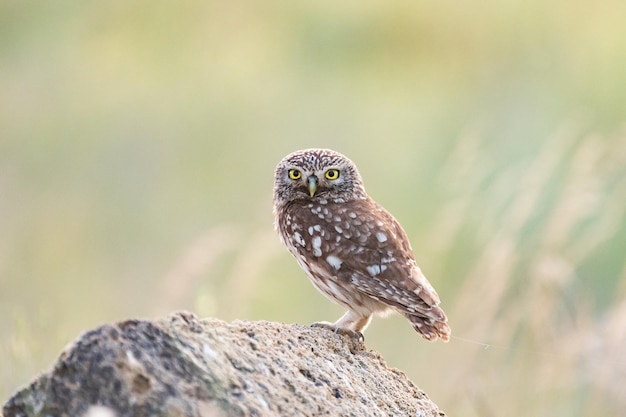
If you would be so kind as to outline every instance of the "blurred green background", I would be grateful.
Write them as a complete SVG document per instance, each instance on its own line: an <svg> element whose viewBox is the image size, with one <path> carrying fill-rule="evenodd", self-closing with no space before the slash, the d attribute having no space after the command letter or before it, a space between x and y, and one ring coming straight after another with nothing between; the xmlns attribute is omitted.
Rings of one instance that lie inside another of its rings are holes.
<svg viewBox="0 0 626 417"><path fill-rule="evenodd" d="M0 1L0 402L52 364L63 347L82 332L108 321L132 317L157 317L181 308L224 319L268 320L303 323L337 319L343 311L318 294L275 236L270 203L274 166L287 152L306 147L331 147L357 162L369 193L398 218L411 238L418 262L440 294L456 337L449 343L426 343L399 317L374 320L366 335L368 348L379 350L391 366L401 369L451 416L619 416L626 410L626 30L626 3L622 1L373 1L235 2L96 1Z"/></svg>

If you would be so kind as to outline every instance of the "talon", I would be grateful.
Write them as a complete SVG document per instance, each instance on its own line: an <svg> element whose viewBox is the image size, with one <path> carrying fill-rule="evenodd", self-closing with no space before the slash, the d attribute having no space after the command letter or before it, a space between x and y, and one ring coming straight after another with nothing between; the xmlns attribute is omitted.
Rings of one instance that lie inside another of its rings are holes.
<svg viewBox="0 0 626 417"><path fill-rule="evenodd" d="M333 324L329 322L315 322L310 325L310 327L315 328L322 328L333 332L336 333L339 331L339 328Z"/></svg>
<svg viewBox="0 0 626 417"><path fill-rule="evenodd" d="M315 322L310 325L310 327L324 328L336 334L340 335L344 335L362 342L364 341L364 337L361 332L355 331L348 329L342 328L331 323L325 322Z"/></svg>

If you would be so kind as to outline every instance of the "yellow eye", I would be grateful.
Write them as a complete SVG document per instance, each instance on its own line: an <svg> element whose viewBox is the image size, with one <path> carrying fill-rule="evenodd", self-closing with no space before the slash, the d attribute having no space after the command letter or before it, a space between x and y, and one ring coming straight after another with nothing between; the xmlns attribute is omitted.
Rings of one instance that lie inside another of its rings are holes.
<svg viewBox="0 0 626 417"><path fill-rule="evenodd" d="M302 172L296 169L290 169L288 172L289 178L293 180L297 180L301 178L302 176Z"/></svg>
<svg viewBox="0 0 626 417"><path fill-rule="evenodd" d="M335 169L330 169L326 171L325 176L327 179L332 180L339 178L339 170Z"/></svg>

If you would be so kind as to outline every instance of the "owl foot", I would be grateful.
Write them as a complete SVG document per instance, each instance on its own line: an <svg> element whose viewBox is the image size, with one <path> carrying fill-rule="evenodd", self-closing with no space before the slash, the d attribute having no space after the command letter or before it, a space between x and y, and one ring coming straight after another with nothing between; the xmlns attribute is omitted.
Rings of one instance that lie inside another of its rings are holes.
<svg viewBox="0 0 626 417"><path fill-rule="evenodd" d="M347 329L339 327L332 323L326 322L315 322L310 325L310 327L318 328L322 328L334 332L335 334L344 335L357 340L357 341L364 342L364 335L360 332Z"/></svg>

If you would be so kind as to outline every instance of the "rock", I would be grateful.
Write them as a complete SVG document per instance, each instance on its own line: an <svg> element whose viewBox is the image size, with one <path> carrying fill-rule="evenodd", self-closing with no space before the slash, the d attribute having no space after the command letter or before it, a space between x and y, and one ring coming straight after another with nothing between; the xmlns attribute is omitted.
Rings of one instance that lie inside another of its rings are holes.
<svg viewBox="0 0 626 417"><path fill-rule="evenodd" d="M230 324L216 319L199 319L193 314L182 312L161 320L130 320L100 327L84 334L61 354L53 369L13 396L3 407L4 417L47 416L119 417L128 416L319 416L445 416L435 404L400 371L389 369L378 353L367 350L361 341L320 328L291 324L236 321Z"/></svg>

